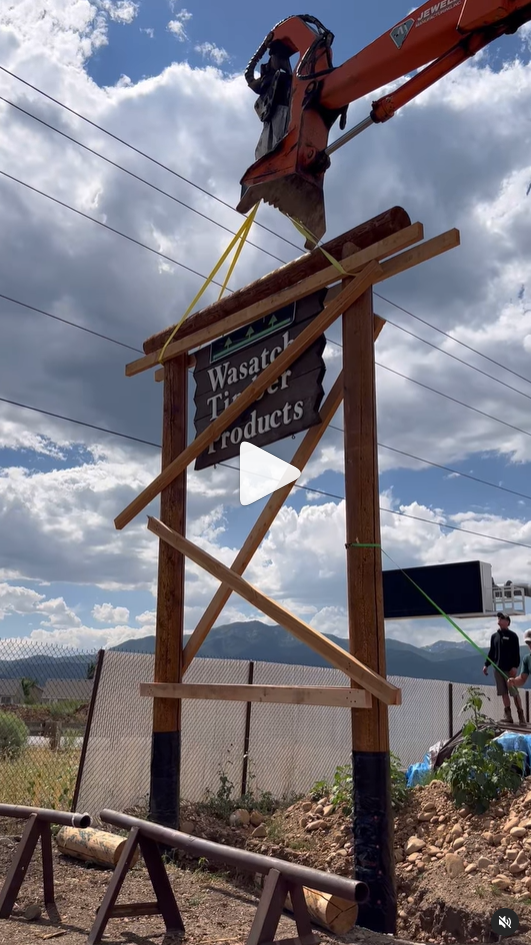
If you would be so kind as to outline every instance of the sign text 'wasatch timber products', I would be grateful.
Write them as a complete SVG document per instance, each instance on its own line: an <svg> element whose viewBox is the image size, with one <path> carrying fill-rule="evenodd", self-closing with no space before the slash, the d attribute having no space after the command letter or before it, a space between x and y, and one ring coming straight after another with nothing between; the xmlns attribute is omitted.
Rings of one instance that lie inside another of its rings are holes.
<svg viewBox="0 0 531 945"><path fill-rule="evenodd" d="M196 409L194 423L198 435L227 408L255 378L277 358L323 308L326 293L324 289L217 340L195 353L196 363L194 371ZM261 447L302 431L320 422L319 408L323 397L322 383L325 371L323 354L326 342L324 334L312 345L206 450L196 459L195 468L202 469L238 455L241 443L247 441Z"/></svg>

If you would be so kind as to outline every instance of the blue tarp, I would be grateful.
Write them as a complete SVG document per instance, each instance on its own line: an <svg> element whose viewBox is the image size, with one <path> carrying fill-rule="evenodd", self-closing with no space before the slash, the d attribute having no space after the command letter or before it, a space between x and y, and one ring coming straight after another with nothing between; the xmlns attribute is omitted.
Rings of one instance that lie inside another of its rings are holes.
<svg viewBox="0 0 531 945"><path fill-rule="evenodd" d="M506 731L495 739L502 747L506 752L522 752L525 758L526 775L531 769L531 735L525 735ZM409 766L406 772L406 783L408 788L412 788L423 783L424 778L432 771L432 763L430 754L426 753L422 762L416 763Z"/></svg>

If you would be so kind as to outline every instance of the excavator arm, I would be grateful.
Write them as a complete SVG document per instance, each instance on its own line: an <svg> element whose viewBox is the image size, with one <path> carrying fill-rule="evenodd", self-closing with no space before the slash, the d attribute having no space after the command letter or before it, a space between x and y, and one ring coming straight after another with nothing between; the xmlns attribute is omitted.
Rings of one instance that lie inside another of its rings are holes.
<svg viewBox="0 0 531 945"><path fill-rule="evenodd" d="M290 17L275 26L250 62L245 74L248 85L258 96L255 109L263 125L253 164L241 179L242 193L237 210L245 214L261 199L303 224L317 240L324 235L326 228L323 191L324 175L330 164L330 153L373 124L387 121L405 104L503 34L514 33L531 18L531 0L429 0L370 45L338 67L333 67L331 49L334 37L316 18L306 15ZM369 116L329 146L328 133L337 119L344 129L348 104L413 73L403 84L374 102ZM268 52L269 58L256 76L256 68ZM294 69L290 61L295 55L299 57Z"/></svg>

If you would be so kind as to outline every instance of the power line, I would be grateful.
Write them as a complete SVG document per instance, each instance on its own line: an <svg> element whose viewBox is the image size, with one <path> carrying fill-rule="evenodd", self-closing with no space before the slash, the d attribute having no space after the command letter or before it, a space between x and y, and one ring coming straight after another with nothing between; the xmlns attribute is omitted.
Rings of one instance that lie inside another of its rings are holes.
<svg viewBox="0 0 531 945"><path fill-rule="evenodd" d="M153 157L82 114L11 71L0 65L0 70L15 79L42 96L141 156L171 174L232 211L237 212L229 203ZM410 311L375 291L375 296L422 323L433 330L443 334L455 343L462 346L507 372L530 384L530 379L507 367L468 344L456 338L442 329L438 328ZM82 144L75 139L6 99L2 99L9 104L50 128L66 137L134 177L153 187L172 199L177 199L112 161L95 151ZM255 219L257 226L296 249L300 254L301 250L299 245L272 230ZM222 226L206 215L200 214L215 225ZM258 245L256 248L270 255L274 255ZM463 361L465 365L477 370L473 365ZM442 353L454 357L448 352L440 349ZM280 257L273 256L273 258L285 263ZM420 342L425 340L413 334ZM195 208L189 207L193 211L199 213ZM189 206L180 201L185 206Z"/></svg>
<svg viewBox="0 0 531 945"><path fill-rule="evenodd" d="M108 224L103 222L47 193L40 190L34 186L11 175L4 171L0 170L0 175L38 194L96 224L143 248L160 257L182 268L199 277L205 281L208 277L194 269L163 253L135 238L116 229ZM222 287L222 284L212 279L212 283Z"/></svg>
<svg viewBox="0 0 531 945"><path fill-rule="evenodd" d="M137 174L121 165L63 131L6 98L0 95L0 100L68 140L126 174L196 214L202 218L234 236L237 232L212 218ZM247 239L246 245L252 246L279 262L284 263L283 259L264 248Z"/></svg>
<svg viewBox="0 0 531 945"><path fill-rule="evenodd" d="M204 194L234 212L238 212L230 204L173 169L120 137L42 90L9 70L5 66L0 66L0 70L38 93L47 99L131 150ZM257 226L296 249L301 254L301 247L287 238L282 236L260 222L255 221Z"/></svg>
<svg viewBox="0 0 531 945"><path fill-rule="evenodd" d="M508 493L521 498L531 501L531 496L475 476L417 456L406 451L378 442L377 445L379 448L389 450L419 462L447 472L470 480ZM330 423L328 428L344 434L344 429Z"/></svg>
<svg viewBox="0 0 531 945"><path fill-rule="evenodd" d="M431 329L445 336L455 343L469 350L495 365L498 369L502 369L527 383L531 383L531 379L525 376L520 374L513 369L501 364L495 359L487 355L470 345L460 340L444 330L433 325L429 322L400 305L383 296L375 291L374 295L399 310L427 326Z"/></svg>
<svg viewBox="0 0 531 945"><path fill-rule="evenodd" d="M143 349L138 348L116 339L59 316L55 315L30 304L0 293L0 298L12 303L28 309L34 312L55 320L84 332L132 351L142 354L144 354Z"/></svg>
<svg viewBox="0 0 531 945"><path fill-rule="evenodd" d="M494 382L530 400L531 400L531 395L515 388L499 378L494 376L472 364L443 349L434 343L422 338L406 328L386 318L386 323L422 342L422 343L431 347L461 364L486 377L492 382Z"/></svg>
<svg viewBox="0 0 531 945"><path fill-rule="evenodd" d="M126 439L156 448L161 450L161 445L157 443L85 422L73 418L58 414L2 397L0 397L0 402L15 406L78 425L86 427L110 435ZM390 514L402 516L434 526L462 532L496 542L527 548L531 550L531 545L516 541L479 533L465 528L427 519L404 512L380 507L380 511ZM310 487L295 484L295 488L341 501L345 501L345 497L337 495ZM219 465L239 472L238 468L223 462L216 465Z"/></svg>
<svg viewBox="0 0 531 945"><path fill-rule="evenodd" d="M419 381L403 374L392 368L375 361L377 366L404 379L413 383L450 401L474 412L480 415L503 425L524 435L531 437L531 432L518 427L485 412L471 405L465 403L449 395Z"/></svg>

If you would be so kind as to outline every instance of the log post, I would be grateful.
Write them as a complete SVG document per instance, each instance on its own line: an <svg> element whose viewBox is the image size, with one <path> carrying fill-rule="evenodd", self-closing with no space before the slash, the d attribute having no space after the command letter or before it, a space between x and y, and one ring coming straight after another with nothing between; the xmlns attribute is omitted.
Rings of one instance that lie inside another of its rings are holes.
<svg viewBox="0 0 531 945"><path fill-rule="evenodd" d="M350 653L381 676L386 678L382 567L380 537L373 296L371 287L343 314L344 412L344 429L348 613ZM393 844L393 818L391 802L388 709L380 699L373 699L372 707L364 710L352 709L353 816L355 878L368 884L370 895L368 902L360 906L358 924L375 932L394 934L396 930L396 897ZM348 547L357 542L366 547Z"/></svg>
<svg viewBox="0 0 531 945"><path fill-rule="evenodd" d="M154 682L182 683L182 659L184 624L184 593L185 557L165 542L159 541L159 550ZM181 700L154 699L150 795L150 818L160 825L177 829L179 825L181 747ZM187 399L188 377L186 354L167 362L164 368L163 397L162 469L169 465L187 447ZM160 510L161 520L184 536L186 528L186 468L161 494Z"/></svg>

